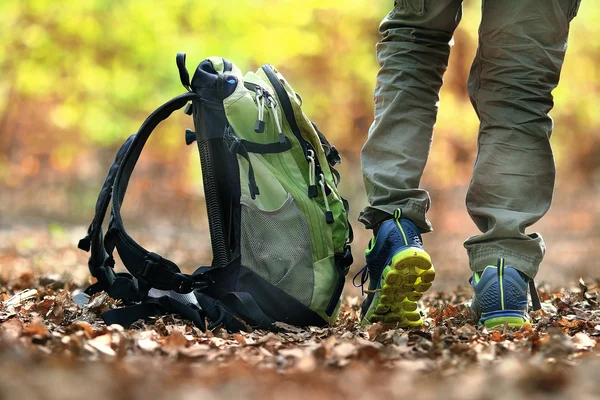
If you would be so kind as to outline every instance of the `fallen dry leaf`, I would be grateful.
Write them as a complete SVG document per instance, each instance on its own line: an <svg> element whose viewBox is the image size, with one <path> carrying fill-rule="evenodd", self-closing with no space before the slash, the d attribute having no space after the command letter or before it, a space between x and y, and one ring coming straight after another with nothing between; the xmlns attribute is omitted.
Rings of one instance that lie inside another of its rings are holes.
<svg viewBox="0 0 600 400"><path fill-rule="evenodd" d="M112 334L106 334L104 335L98 336L86 342L85 346L97 351L102 354L108 356L114 357L118 354L113 350L111 346L112 342Z"/></svg>
<svg viewBox="0 0 600 400"><path fill-rule="evenodd" d="M580 332L574 335L572 340L574 344L577 349L588 349L592 348L596 346L596 342L595 340L590 338L586 333Z"/></svg>
<svg viewBox="0 0 600 400"><path fill-rule="evenodd" d="M234 335L234 339L241 345L246 345L246 341L244 337L240 334L239 333L235 333Z"/></svg>
<svg viewBox="0 0 600 400"><path fill-rule="evenodd" d="M26 273L3 283L0 310L0 357L8 366L0 365L0 387L7 398L30 398L29 394L12 395L14 387L34 391L43 386L49 396L71 397L60 390L81 382L85 389L79 398L94 400L96 395L106 398L125 396L133 400L140 398L183 398L190 395L205 398L252 398L267 399L303 397L328 400L349 399L358 394L366 399L410 398L415 400L435 398L453 399L556 398L596 398L595 386L599 367L600 309L596 281L587 279L571 290L539 286L543 310L531 314L534 323L517 330L504 327L489 329L475 325L469 318L468 302L472 293L461 288L446 292L432 292L423 299L425 326L421 329L405 329L378 323L363 327L360 323L360 298L347 297L341 307L339 321L335 326L299 328L281 325L277 333L258 330L231 334L220 327L206 333L174 314L137 322L129 330L117 325L106 326L99 316L100 312L120 305L103 292L77 306L68 287L80 291L85 286ZM22 295L13 307L5 304L17 293L29 289L38 293L24 301ZM69 385L55 385L60 381Z"/></svg>
<svg viewBox="0 0 600 400"><path fill-rule="evenodd" d="M41 319L36 319L22 330L23 335L38 337L44 337L50 334L48 330Z"/></svg>
<svg viewBox="0 0 600 400"><path fill-rule="evenodd" d="M5 307L14 307L20 305L29 300L37 298L38 292L36 289L26 289L14 295L4 302Z"/></svg>

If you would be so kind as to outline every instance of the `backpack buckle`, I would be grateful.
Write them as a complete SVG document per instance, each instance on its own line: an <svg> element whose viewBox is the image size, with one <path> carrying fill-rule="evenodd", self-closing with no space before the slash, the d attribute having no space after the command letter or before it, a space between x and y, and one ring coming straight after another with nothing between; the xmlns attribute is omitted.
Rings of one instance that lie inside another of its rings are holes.
<svg viewBox="0 0 600 400"><path fill-rule="evenodd" d="M333 146L332 145L326 157L328 162L330 166L334 166L337 164L341 164L342 161L341 156L338 150Z"/></svg>
<svg viewBox="0 0 600 400"><path fill-rule="evenodd" d="M175 273L174 276L174 280L179 280L178 286L174 291L178 293L185 294L192 292L196 287L197 285L194 279L191 277L182 273Z"/></svg>
<svg viewBox="0 0 600 400"><path fill-rule="evenodd" d="M165 279L162 280L170 279L165 275L165 271L173 274L170 280L173 284L174 289L169 289L178 293L185 294L192 292L193 290L202 286L195 281L193 277L180 272L176 272L169 268L165 263L166 260L158 254L150 252L146 257L145 265L141 273L141 278L145 279L150 286L152 286L152 282L148 278L158 273Z"/></svg>
<svg viewBox="0 0 600 400"><path fill-rule="evenodd" d="M348 273L353 262L353 258L350 245L346 245L343 253L335 253L334 259L336 264L344 274L345 277Z"/></svg>
<svg viewBox="0 0 600 400"><path fill-rule="evenodd" d="M156 265L161 263L163 259L161 256L155 253L150 252L146 256L145 260L144 267L141 272L141 277L145 279L146 279L154 274L154 269Z"/></svg>

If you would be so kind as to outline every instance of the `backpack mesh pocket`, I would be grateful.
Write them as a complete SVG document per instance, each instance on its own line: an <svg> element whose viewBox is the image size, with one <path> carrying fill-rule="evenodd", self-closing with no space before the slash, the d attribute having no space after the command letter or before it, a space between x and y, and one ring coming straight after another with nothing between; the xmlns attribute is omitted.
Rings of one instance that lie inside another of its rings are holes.
<svg viewBox="0 0 600 400"><path fill-rule="evenodd" d="M306 220L295 204L292 196L288 194L288 198L279 209L272 211L264 211L259 209L248 200L242 198L241 221L241 263L270 283L297 299L305 305L310 306L312 300L314 285L314 273L312 263L312 248L309 230Z"/></svg>

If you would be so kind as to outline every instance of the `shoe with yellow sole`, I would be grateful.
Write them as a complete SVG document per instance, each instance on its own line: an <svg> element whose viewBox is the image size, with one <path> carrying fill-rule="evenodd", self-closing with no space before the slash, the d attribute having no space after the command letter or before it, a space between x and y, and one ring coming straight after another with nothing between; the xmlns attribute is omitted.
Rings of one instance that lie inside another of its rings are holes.
<svg viewBox="0 0 600 400"><path fill-rule="evenodd" d="M354 284L358 287L363 287L369 279L368 289L364 291L367 295L363 302L361 315L363 323L370 323L381 322L387 324L395 324L400 327L420 327L423 323L417 303L424 293L431 288L435 275L435 271L429 254L424 250L420 233L416 225L408 219L401 217L401 210L397 210L393 218L382 223L376 236L370 242L369 247L366 251L366 265L355 275L354 280L360 276L360 284Z"/></svg>

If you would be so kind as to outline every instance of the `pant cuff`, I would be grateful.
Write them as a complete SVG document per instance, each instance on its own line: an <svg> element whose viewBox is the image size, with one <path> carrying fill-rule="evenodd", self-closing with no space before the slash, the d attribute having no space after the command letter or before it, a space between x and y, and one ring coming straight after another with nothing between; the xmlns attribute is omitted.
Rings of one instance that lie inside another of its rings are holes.
<svg viewBox="0 0 600 400"><path fill-rule="evenodd" d="M359 216L358 221L364 224L367 229L372 229L378 224L387 219L392 218L394 211L400 208L402 211L402 217L409 219L416 224L422 233L432 232L433 230L432 226L426 215L427 209L420 204L420 202L410 200L402 205L399 205L367 206Z"/></svg>
<svg viewBox="0 0 600 400"><path fill-rule="evenodd" d="M499 258L504 258L506 265L513 267L531 278L535 277L538 271L541 260L531 257L509 250L493 246L482 246L484 247L479 247L475 250L469 250L468 252L470 269L474 272L482 272L486 266L497 264Z"/></svg>

